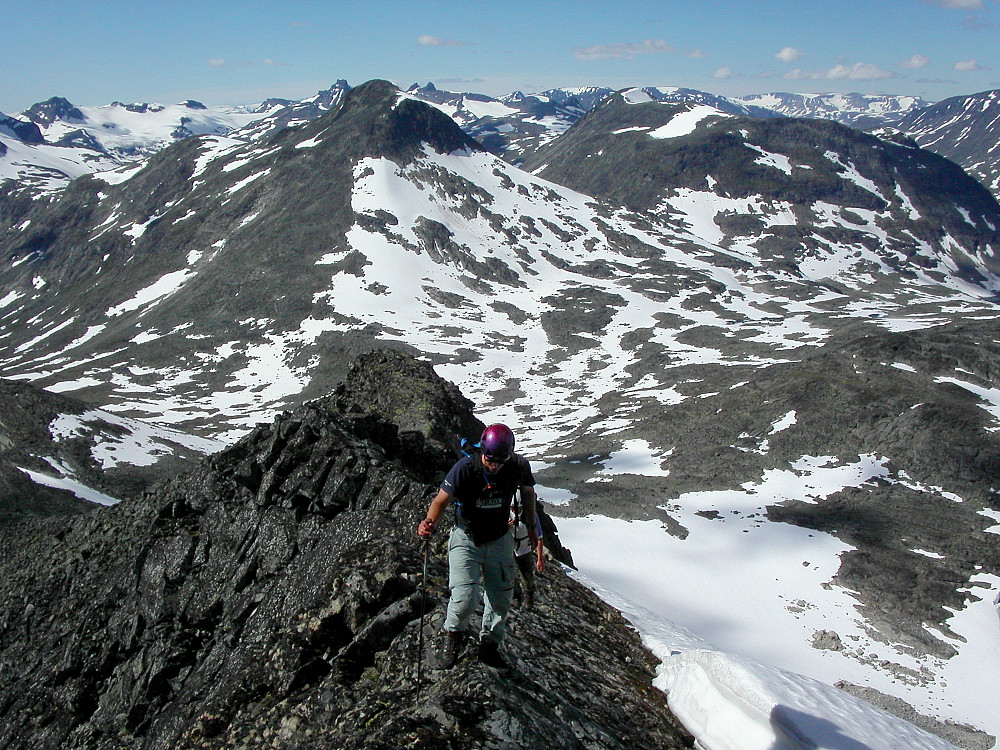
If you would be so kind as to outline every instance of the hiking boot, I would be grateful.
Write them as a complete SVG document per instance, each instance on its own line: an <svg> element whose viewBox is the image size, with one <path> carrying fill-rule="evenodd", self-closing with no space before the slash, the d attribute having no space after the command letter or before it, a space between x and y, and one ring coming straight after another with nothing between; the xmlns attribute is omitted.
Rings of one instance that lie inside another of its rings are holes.
<svg viewBox="0 0 1000 750"><path fill-rule="evenodd" d="M444 643L440 662L441 668L447 670L454 667L464 644L465 637L465 633L461 631L446 631Z"/></svg>
<svg viewBox="0 0 1000 750"><path fill-rule="evenodd" d="M523 609L527 611L532 609L534 605L534 591L529 590L524 593Z"/></svg>
<svg viewBox="0 0 1000 750"><path fill-rule="evenodd" d="M481 641L479 646L478 659L481 663L502 671L509 671L509 666L499 652L499 643L487 641L485 642Z"/></svg>

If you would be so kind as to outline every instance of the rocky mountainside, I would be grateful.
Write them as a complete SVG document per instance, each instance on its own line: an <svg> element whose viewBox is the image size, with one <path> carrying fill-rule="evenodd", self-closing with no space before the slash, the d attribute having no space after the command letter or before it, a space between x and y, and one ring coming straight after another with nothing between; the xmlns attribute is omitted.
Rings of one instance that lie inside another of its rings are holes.
<svg viewBox="0 0 1000 750"><path fill-rule="evenodd" d="M323 313L326 303L313 300L327 285L316 265L357 273L344 239L355 218L350 199L354 165L369 154L411 160L427 141L442 151L480 148L440 113L423 105L414 114L412 101L391 109L397 92L387 85L355 89L349 105L300 129L284 130L272 140L234 149L232 142L186 140L158 154L129 180L116 186L91 178L82 179L53 201L6 202L9 249L21 260L7 268L4 339L9 342L33 329L26 325L35 302L47 307L57 298L59 311L34 326L52 355L44 367L61 379L91 358L86 352L117 350L124 379L152 380L125 388L138 398L169 369L177 374L176 385L187 391L184 362L200 371L207 359L231 357L223 345L241 330L266 345L271 321L279 332ZM336 351L373 340L371 334L359 331L325 337L330 354L320 361L303 360L320 393L330 385L323 378L338 359ZM253 361L264 355L254 345L238 354L235 369L211 367L213 384L202 393L207 401L227 389L225 381L243 370L266 376L265 364ZM327 264L323 257L342 252L348 256ZM155 322L147 316L151 302L158 308ZM391 118L368 126L387 111ZM266 391L253 397L270 401Z"/></svg>
<svg viewBox="0 0 1000 750"><path fill-rule="evenodd" d="M979 180L996 195L1000 195L1000 127L997 120L1000 113L1000 91L989 91L967 96L955 97L907 113L903 117L893 121L892 126L906 132L923 147L949 158Z"/></svg>
<svg viewBox="0 0 1000 750"><path fill-rule="evenodd" d="M841 650L819 649L837 640L800 627L795 638L817 643L817 663L855 671L938 716L950 717L953 685L992 697L993 675L971 668L943 676L977 650L954 618L977 609L996 574L997 354L996 201L951 163L904 139L893 142L828 122L728 115L709 105L663 102L638 89L607 100L550 145L537 177L487 152L443 113L382 81L356 87L323 116L248 144L217 136L188 137L127 174L79 179L59 195L36 201L8 191L0 202L0 373L85 399L116 415L170 425L230 444L276 414L322 396L346 376L345 358L378 345L419 352L492 418L514 423L554 514L651 520L673 539L697 538L696 521L712 520L738 544L752 544L761 526L796 523L849 548L828 561L837 577L822 584L851 598L852 631ZM741 612L702 613L739 641ZM728 493L760 493L753 510L726 507ZM801 608L779 607L775 628L808 609L813 594L805 591ZM615 467L638 449L656 469ZM763 488L772 476L788 477L794 489L771 494ZM834 489L816 490L821 472L840 476Z"/></svg>
<svg viewBox="0 0 1000 750"><path fill-rule="evenodd" d="M41 132L36 124L5 115L0 112L0 128L4 133L25 143L32 144L38 144L44 142Z"/></svg>
<svg viewBox="0 0 1000 750"><path fill-rule="evenodd" d="M438 437L479 426L469 402L422 363L394 354L376 354L358 363L345 388L257 428L241 441L146 495L73 519L0 526L6 552L0 562L0 747L7 748L466 748L683 748L692 743L667 710L665 696L651 686L654 663L620 615L552 565L541 579L539 607L514 614L505 647L516 670L507 678L467 657L448 673L418 665L421 622L429 649L442 620L446 589L445 539L439 536L432 546L427 582L421 581L422 552L413 530L435 488L418 479L430 469L443 470L455 454ZM391 373L400 386L387 394L380 378ZM378 404L350 400L378 394ZM386 413L404 415L400 424L385 420Z"/></svg>
<svg viewBox="0 0 1000 750"><path fill-rule="evenodd" d="M114 103L105 107L77 107L60 96L41 102L15 117L0 115L0 135L7 134L10 140L0 139L0 159L13 146L24 153L7 158L0 179L13 179L20 185L45 190L61 188L68 180L85 173L113 169L189 136L211 133L248 141L273 134L284 127L305 123L336 107L351 85L340 79L331 87L303 100L269 99L255 106L209 108L193 100L176 105ZM653 100L707 105L728 113L764 118L785 117L830 120L872 131L887 127L898 128L915 138L921 145L955 161L994 191L992 118L989 114L990 92L958 97L933 105L916 97L886 95L769 93L733 98L683 87L643 87ZM408 88L410 95L441 109L488 150L517 165L527 161L535 151L557 139L582 116L614 91L603 87L561 88L528 94L517 92L498 98L475 93L445 91L429 83ZM36 148L16 147L17 141Z"/></svg>
<svg viewBox="0 0 1000 750"><path fill-rule="evenodd" d="M973 283L982 283L1000 269L994 255L1000 243L997 227L998 206L991 194L952 163L903 139L883 140L837 123L819 120L766 119L728 116L717 109L683 103L673 104L652 100L644 91L634 90L610 97L578 123L570 133L525 161L526 170L575 189L638 210L669 213L686 208L695 232L705 237L708 230L722 246L751 246L774 267L800 268L838 243L867 248L889 266L933 270L947 266Z"/></svg>
<svg viewBox="0 0 1000 750"><path fill-rule="evenodd" d="M85 512L96 508L95 503L114 504L121 498L137 495L191 460L223 447L220 443L114 415L65 395L51 393L28 383L0 380L0 523L25 515L44 516Z"/></svg>
<svg viewBox="0 0 1000 750"><path fill-rule="evenodd" d="M6 524L13 518L29 515L47 516L85 512L94 508L94 504L83 500L68 492L44 486L33 481L25 468L43 471L48 468L47 460L67 465L69 456L52 454L52 437L46 426L57 418L60 412L83 411L82 404L71 399L54 395L31 386L5 381L0 381L0 498L0 524ZM92 458L88 453L80 463L88 469L85 481L92 488L104 483L100 471L93 471ZM36 459L39 454L46 458Z"/></svg>

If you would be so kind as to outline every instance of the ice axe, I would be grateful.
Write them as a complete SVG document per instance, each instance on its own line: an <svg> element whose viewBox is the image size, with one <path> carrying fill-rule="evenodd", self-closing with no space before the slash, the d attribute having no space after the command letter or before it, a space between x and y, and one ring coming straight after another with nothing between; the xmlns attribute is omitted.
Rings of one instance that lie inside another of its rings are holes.
<svg viewBox="0 0 1000 750"><path fill-rule="evenodd" d="M429 538L424 538L422 543L423 549L423 562L420 595L420 610L418 644L417 663L417 682L416 701L419 705L421 692L424 655L424 625L426 590L426 585L428 569L429 553Z"/></svg>

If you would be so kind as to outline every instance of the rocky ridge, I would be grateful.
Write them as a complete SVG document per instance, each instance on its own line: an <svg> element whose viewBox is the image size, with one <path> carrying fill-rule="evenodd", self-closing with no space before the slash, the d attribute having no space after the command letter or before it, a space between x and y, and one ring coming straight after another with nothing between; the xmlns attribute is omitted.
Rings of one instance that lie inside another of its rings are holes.
<svg viewBox="0 0 1000 750"><path fill-rule="evenodd" d="M455 388L435 377L429 366L397 354L376 353L356 363L349 386L260 427L244 439L149 493L77 518L8 524L0 529L6 550L0 568L0 748L392 748L601 748L690 747L691 740L670 715L665 696L651 686L654 662L619 615L553 565L543 576L537 610L514 613L505 649L516 670L506 678L467 657L448 673L423 667L424 682L417 686L421 591L421 549L413 531L435 487L419 480L432 462L436 470L451 462L439 437L480 424ZM442 618L446 592L445 539L439 535L432 546L426 591L425 640L429 647ZM374 394L387 368L416 387L383 393L377 405L350 400L361 393ZM406 414L403 427L383 418L387 413Z"/></svg>

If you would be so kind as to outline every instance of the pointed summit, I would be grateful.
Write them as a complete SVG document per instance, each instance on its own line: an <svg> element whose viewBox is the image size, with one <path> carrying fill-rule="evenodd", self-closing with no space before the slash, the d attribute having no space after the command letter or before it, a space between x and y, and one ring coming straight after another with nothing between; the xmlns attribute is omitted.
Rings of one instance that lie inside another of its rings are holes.
<svg viewBox="0 0 1000 750"><path fill-rule="evenodd" d="M362 156L384 156L400 162L408 161L421 152L425 143L441 154L465 149L476 151L484 150L477 142L465 134L451 118L428 104L403 95L395 85L383 80L374 80L359 86L346 93L340 105L329 114L308 126L309 132L321 133L332 127L331 133L349 137Z"/></svg>

